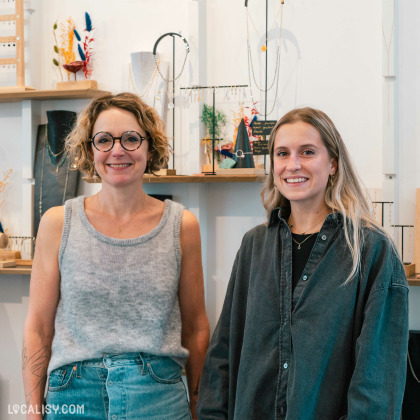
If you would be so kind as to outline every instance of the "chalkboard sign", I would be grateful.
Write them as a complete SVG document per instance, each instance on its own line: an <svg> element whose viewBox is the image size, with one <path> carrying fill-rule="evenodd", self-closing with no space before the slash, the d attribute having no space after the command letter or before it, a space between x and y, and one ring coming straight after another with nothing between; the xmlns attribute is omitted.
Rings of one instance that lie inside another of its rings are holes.
<svg viewBox="0 0 420 420"><path fill-rule="evenodd" d="M257 121L257 120L252 123L252 134L253 136L266 135L270 135L270 134L276 123L276 121Z"/></svg>
<svg viewBox="0 0 420 420"><path fill-rule="evenodd" d="M253 155L267 155L269 154L268 145L268 141L254 141L253 144Z"/></svg>

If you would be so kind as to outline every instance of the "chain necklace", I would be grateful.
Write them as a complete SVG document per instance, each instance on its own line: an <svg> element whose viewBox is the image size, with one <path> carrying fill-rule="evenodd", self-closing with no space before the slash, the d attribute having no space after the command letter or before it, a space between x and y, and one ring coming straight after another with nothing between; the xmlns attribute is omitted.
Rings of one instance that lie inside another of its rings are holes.
<svg viewBox="0 0 420 420"><path fill-rule="evenodd" d="M45 148L49 151L48 147L49 145L48 141L47 136L45 136L44 141L42 159L41 175L40 186L39 209L39 215L41 220L43 208L43 181L44 175L45 153ZM68 164L67 166L65 184L63 194L62 205L64 205L67 191L69 175L70 167L70 163L68 159ZM62 162L57 168L56 173L58 173L58 168L62 166L62 165L66 159L66 157L65 156ZM47 127L46 125L46 129L47 131ZM62 152L58 153L61 154ZM53 161L52 164L54 165Z"/></svg>
<svg viewBox="0 0 420 420"><path fill-rule="evenodd" d="M132 86L138 95L142 98L147 98L152 88L154 82L156 78L158 70L158 67L155 67L154 71L147 85L142 93L139 93L135 84L134 80L133 79L131 62L129 66L129 71L130 81L132 85ZM160 62L160 58L158 61L158 66Z"/></svg>
<svg viewBox="0 0 420 420"><path fill-rule="evenodd" d="M156 66L156 68L163 80L167 82L174 82L180 77L184 70L188 55L190 51L190 48L188 42L185 37L177 33L176 33L170 32L172 33L167 33L161 36L156 42L153 49L153 55ZM177 36L181 38L184 43L186 50L186 52L181 70L177 76L173 79L166 79L163 75L159 67L159 62L157 58L157 54L156 50L159 43L165 36Z"/></svg>
<svg viewBox="0 0 420 420"><path fill-rule="evenodd" d="M141 210L137 211L128 221L122 224L118 225L118 232L121 233L124 227L128 225L131 221L132 222L135 217L139 214L144 211L144 204L141 206ZM102 206L99 200L99 193L96 194L98 204L100 209L102 210ZM143 191L143 200L145 200L146 195ZM144 201L142 202L144 203ZM150 179L149 180L150 182Z"/></svg>
<svg viewBox="0 0 420 420"><path fill-rule="evenodd" d="M292 234L292 239L297 245L298 243L298 250L302 249L301 248L301 245L314 235L318 232L315 232L307 236L304 240L300 242L296 241L293 237L293 236Z"/></svg>
<svg viewBox="0 0 420 420"><path fill-rule="evenodd" d="M407 352L407 355L410 369L412 374L414 378L417 382L418 383L420 383L420 380L416 375L414 371L414 368L413 368L409 352Z"/></svg>
<svg viewBox="0 0 420 420"><path fill-rule="evenodd" d="M325 217L324 217L314 225L313 226L309 228L304 231L302 231L301 235L303 235L307 232L311 230L317 226L318 225L325 220ZM292 214L290 214L290 221L289 223L290 229L294 228L293 219Z"/></svg>
<svg viewBox="0 0 420 420"><path fill-rule="evenodd" d="M66 160L66 157L64 156L60 163L57 166L57 157L64 153L65 149L61 150L59 153L55 154L52 149L49 142L48 137L48 124L46 124L45 138L47 149L51 163L55 166L56 166L56 173L58 173L58 169L63 165Z"/></svg>

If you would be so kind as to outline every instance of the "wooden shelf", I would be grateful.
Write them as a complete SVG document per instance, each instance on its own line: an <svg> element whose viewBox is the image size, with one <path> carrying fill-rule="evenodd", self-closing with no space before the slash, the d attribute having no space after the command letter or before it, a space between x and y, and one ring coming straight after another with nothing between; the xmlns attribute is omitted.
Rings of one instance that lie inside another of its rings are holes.
<svg viewBox="0 0 420 420"><path fill-rule="evenodd" d="M407 278L409 286L420 286L420 279L416 278L417 273L415 275L408 277Z"/></svg>
<svg viewBox="0 0 420 420"><path fill-rule="evenodd" d="M94 89L76 89L72 90L41 90L19 91L14 91L0 90L0 103L9 102L18 102L24 100L40 100L44 101L46 100L69 99L90 99L102 95L108 94L111 92Z"/></svg>
<svg viewBox="0 0 420 420"><path fill-rule="evenodd" d="M143 184L154 183L215 183L220 182L224 183L229 182L264 182L266 176L262 175L195 175L187 176L189 175L163 176L157 176L151 175L149 181L149 177L146 173L143 178ZM83 180L89 183L101 183L100 178L82 177Z"/></svg>
<svg viewBox="0 0 420 420"><path fill-rule="evenodd" d="M21 267L5 268L0 268L0 274L5 274L26 275L30 275L31 273L31 267L27 267L19 266Z"/></svg>

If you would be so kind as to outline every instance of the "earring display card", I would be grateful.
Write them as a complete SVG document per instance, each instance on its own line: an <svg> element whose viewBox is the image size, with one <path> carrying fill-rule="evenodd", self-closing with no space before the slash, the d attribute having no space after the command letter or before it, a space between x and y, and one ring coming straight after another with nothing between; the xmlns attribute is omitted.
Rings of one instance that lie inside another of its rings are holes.
<svg viewBox="0 0 420 420"><path fill-rule="evenodd" d="M0 21L0 37L5 37L14 36L16 32L16 22L14 21Z"/></svg>
<svg viewBox="0 0 420 420"><path fill-rule="evenodd" d="M5 64L1 65L0 66L0 86L5 87L11 86L11 87L16 85L16 65L12 64L8 64L4 65Z"/></svg>
<svg viewBox="0 0 420 420"><path fill-rule="evenodd" d="M0 58L14 58L16 55L16 44L12 42L8 42L10 43L1 43L0 46Z"/></svg>

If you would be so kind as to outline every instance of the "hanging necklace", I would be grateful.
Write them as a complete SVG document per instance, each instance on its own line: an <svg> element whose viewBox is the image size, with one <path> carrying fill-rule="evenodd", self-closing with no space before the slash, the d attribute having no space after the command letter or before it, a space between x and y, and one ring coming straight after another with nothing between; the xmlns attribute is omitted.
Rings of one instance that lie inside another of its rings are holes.
<svg viewBox="0 0 420 420"><path fill-rule="evenodd" d="M302 249L301 248L301 245L314 235L318 232L315 232L307 236L304 240L300 242L296 241L293 237L293 236L292 234L292 239L297 245L298 243L298 250Z"/></svg>
<svg viewBox="0 0 420 420"><path fill-rule="evenodd" d="M58 169L63 165L66 160L66 158L64 155L63 158L57 166L57 157L64 153L64 147L59 153L55 154L52 149L49 142L48 137L48 125L47 123L45 133L45 137L46 145L50 160L53 165L56 166L56 173L58 173Z"/></svg>
<svg viewBox="0 0 420 420"><path fill-rule="evenodd" d="M164 81L169 82L174 82L180 77L184 70L184 69L190 49L188 42L185 37L177 33L171 32L163 35L157 40L153 48L153 56L155 61L156 67L157 70ZM177 76L173 79L166 79L161 72L160 68L159 67L159 62L157 58L157 54L156 50L159 43L165 36L177 36L181 38L184 43L186 50L186 52L181 70Z"/></svg>
<svg viewBox="0 0 420 420"><path fill-rule="evenodd" d="M137 89L133 79L131 63L130 63L129 67L129 71L130 81L132 85L132 86L138 95L142 98L147 98L152 88L156 78L158 70L158 67L156 66L152 75L147 85L142 93L139 93ZM158 66L160 63L160 58L158 61Z"/></svg>
<svg viewBox="0 0 420 420"><path fill-rule="evenodd" d="M301 235L303 235L307 232L311 230L324 221L326 217L323 217L323 218L316 223L316 224L309 228L304 231L302 231ZM292 215L291 213L290 215L290 221L289 223L290 229L294 228L293 220Z"/></svg>
<svg viewBox="0 0 420 420"><path fill-rule="evenodd" d="M253 25L258 36L259 34L257 28L249 13L246 0L245 4L247 11L247 46L248 68L248 73L250 92L252 102L255 109L261 116L266 117L270 115L273 112L276 105L277 99L279 80L280 67L281 47L282 30L283 8L284 0L281 0L279 9L270 32L273 30L277 20L278 15L280 14L280 22L278 43L277 48L276 65L273 80L270 86L266 89L260 88L256 80L252 57L251 51L249 31L249 25L248 21L250 20ZM263 113L258 110L256 106L256 102L253 95L251 77L251 72L256 87L259 91L265 93L272 89L273 85L276 84L273 106L269 112ZM260 49L265 52L267 51L268 37L268 32L265 39L265 44Z"/></svg>
<svg viewBox="0 0 420 420"><path fill-rule="evenodd" d="M43 150L42 158L41 175L40 186L39 209L39 216L41 220L43 208L43 183L44 173L45 153L45 149L50 150L48 149L49 143L48 144L47 134L44 139L44 144L42 148ZM65 183L63 194L62 205L64 205L66 197L69 175L70 167L70 163L68 160ZM64 156L63 162L58 166L57 167L56 173L58 173L58 168L62 166L62 165L66 159ZM46 125L46 129L47 131L47 127ZM53 161L52 164L54 165ZM62 153L61 151L60 154Z"/></svg>

